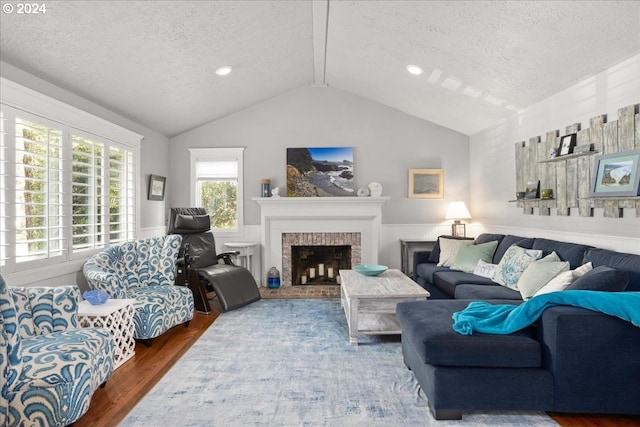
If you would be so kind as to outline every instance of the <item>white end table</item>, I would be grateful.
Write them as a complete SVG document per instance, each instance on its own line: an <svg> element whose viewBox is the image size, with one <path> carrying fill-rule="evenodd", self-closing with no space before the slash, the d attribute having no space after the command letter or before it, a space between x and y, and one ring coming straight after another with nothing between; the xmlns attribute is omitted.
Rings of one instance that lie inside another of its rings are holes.
<svg viewBox="0 0 640 427"><path fill-rule="evenodd" d="M237 256L239 261L241 265L249 270L253 275L252 262L252 257L254 253L254 247L256 246L257 242L227 242L223 244L231 250L234 250L240 252Z"/></svg>
<svg viewBox="0 0 640 427"><path fill-rule="evenodd" d="M113 336L116 343L114 361L114 370L135 355L134 326L133 319L135 299L109 299L105 304L99 305L92 305L86 300L79 302L78 315L80 326L85 327L97 327L109 330Z"/></svg>

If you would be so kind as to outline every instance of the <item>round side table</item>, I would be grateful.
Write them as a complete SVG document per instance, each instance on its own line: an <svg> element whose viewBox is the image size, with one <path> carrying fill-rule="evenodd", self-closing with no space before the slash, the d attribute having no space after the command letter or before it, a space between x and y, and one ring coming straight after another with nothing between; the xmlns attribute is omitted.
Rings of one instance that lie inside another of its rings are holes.
<svg viewBox="0 0 640 427"><path fill-rule="evenodd" d="M239 253L237 256L238 260L242 266L246 268L253 274L252 263L252 259L254 252L254 248L257 243L255 242L227 242L223 244L231 250L238 251Z"/></svg>

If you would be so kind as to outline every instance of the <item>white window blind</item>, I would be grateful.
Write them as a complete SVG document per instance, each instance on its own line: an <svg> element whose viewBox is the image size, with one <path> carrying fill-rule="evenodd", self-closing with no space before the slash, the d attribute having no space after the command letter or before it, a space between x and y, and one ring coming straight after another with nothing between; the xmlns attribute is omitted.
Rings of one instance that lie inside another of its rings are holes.
<svg viewBox="0 0 640 427"><path fill-rule="evenodd" d="M24 272L41 267L58 266L74 259L85 259L87 255L112 244L135 238L137 227L138 173L140 136L96 117L1 78L2 85L0 119L0 264L2 271L10 274Z"/></svg>
<svg viewBox="0 0 640 427"><path fill-rule="evenodd" d="M205 148L203 149L191 149L192 202L194 206L204 207L211 218L212 230L217 233L241 233L242 229L243 196L242 187L243 148Z"/></svg>

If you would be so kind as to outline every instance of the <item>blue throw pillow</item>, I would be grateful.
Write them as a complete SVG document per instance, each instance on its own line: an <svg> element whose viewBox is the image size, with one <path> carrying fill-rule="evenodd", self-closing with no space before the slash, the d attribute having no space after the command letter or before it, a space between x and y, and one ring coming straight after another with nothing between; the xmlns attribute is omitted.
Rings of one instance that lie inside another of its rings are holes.
<svg viewBox="0 0 640 427"><path fill-rule="evenodd" d="M629 276L627 272L622 270L618 270L607 266L598 266L581 277L571 284L566 290L584 290L607 291L613 292L625 290L629 282Z"/></svg>

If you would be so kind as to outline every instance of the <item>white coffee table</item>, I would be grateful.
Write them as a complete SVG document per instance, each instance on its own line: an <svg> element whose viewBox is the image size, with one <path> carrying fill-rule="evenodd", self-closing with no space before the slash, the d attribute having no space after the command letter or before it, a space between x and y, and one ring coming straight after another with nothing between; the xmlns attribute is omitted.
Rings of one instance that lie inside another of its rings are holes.
<svg viewBox="0 0 640 427"><path fill-rule="evenodd" d="M396 306L399 302L419 300L424 300L430 296L429 292L421 287L397 269L390 269L377 276L365 276L353 270L340 270L341 282L341 301L348 322L350 344L357 345L357 338L359 333L366 334L401 334L401 329L395 317Z"/></svg>

